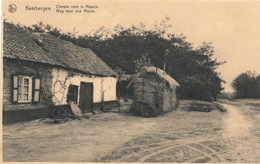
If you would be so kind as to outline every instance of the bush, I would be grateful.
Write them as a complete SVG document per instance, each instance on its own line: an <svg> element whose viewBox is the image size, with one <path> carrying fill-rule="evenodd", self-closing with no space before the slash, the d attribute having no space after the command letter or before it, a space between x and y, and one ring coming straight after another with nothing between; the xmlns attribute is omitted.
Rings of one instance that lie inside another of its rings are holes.
<svg viewBox="0 0 260 164"><path fill-rule="evenodd" d="M193 102L189 104L186 108L183 109L186 111L190 111L205 112L211 112L213 110L218 110L222 112L226 112L226 109L224 107L217 103L212 103L200 101L195 101L197 102Z"/></svg>
<svg viewBox="0 0 260 164"><path fill-rule="evenodd" d="M190 104L190 105L187 109L187 111L191 111L206 112L210 112L215 109L211 106L213 105L203 104L194 103Z"/></svg>

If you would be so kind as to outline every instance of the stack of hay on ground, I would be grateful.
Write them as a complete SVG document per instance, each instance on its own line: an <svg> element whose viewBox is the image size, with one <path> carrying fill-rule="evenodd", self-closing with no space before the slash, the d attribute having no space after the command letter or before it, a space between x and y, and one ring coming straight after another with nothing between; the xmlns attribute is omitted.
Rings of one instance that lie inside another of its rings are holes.
<svg viewBox="0 0 260 164"><path fill-rule="evenodd" d="M131 114L146 117L154 117L159 115L167 111L174 109L176 106L177 101L176 96L176 88L180 85L176 81L162 70L158 68L150 66L152 67L146 67L141 70L137 75L137 76L133 78L131 82L129 83L128 88L131 86L133 87L134 95L134 102L130 110Z"/></svg>

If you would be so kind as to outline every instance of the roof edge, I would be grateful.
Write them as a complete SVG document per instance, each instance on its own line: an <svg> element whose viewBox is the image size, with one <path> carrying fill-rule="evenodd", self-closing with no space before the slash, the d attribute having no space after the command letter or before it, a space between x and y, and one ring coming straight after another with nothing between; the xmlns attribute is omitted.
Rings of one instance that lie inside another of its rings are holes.
<svg viewBox="0 0 260 164"><path fill-rule="evenodd" d="M87 72L82 71L77 69L74 69L66 67L59 65L49 64L51 63L38 62L27 60L20 59L14 58L4 56L2 57L7 59L20 61L29 62L36 63L36 64L38 63L46 65L48 65L59 68L66 70L71 70L75 72L88 75L92 75L102 77L117 77L117 75L108 75L98 74L94 74Z"/></svg>

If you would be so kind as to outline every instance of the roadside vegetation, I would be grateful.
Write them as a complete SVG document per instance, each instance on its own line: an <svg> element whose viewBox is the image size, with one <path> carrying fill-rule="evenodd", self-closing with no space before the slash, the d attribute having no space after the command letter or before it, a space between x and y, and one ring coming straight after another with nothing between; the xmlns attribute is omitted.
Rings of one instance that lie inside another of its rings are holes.
<svg viewBox="0 0 260 164"><path fill-rule="evenodd" d="M191 112L191 111L204 112L210 112L214 110L218 110L222 112L226 112L226 109L221 105L217 103L203 101L189 100L182 100L181 103L182 105L178 108L181 110Z"/></svg>

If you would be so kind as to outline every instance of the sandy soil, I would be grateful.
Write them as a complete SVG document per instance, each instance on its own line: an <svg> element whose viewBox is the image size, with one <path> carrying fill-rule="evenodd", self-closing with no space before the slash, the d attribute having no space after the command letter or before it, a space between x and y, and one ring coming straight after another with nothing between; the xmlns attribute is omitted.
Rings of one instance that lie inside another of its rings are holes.
<svg viewBox="0 0 260 164"><path fill-rule="evenodd" d="M93 115L88 119L76 120L71 120L62 124L45 124L44 121L39 122L39 120L23 123L18 123L13 125L3 126L3 141L4 161L80 161L95 161L100 157L110 152L114 149L120 147L121 144L135 137L143 134L148 129L154 125L152 121L138 117L134 117L128 114L112 112L110 113L105 113ZM126 103L125 108L130 105Z"/></svg>
<svg viewBox="0 0 260 164"><path fill-rule="evenodd" d="M62 124L46 124L36 121L5 126L3 128L4 161L37 161L42 162L49 161L100 162L198 162L202 163L207 162L260 162L259 155L259 141L260 135L259 130L259 112L258 108L260 104L259 100L237 101L232 102L225 100L220 101L228 111L223 113L216 109L210 112L189 112L182 110L195 101L186 101L182 100L179 109L155 118L145 118L132 116L125 112L130 107L131 103L126 104L121 109L121 113L116 111L94 115L88 119L76 120L71 120Z"/></svg>
<svg viewBox="0 0 260 164"><path fill-rule="evenodd" d="M244 117L241 112L237 109L238 107L226 104L223 104L223 107L228 110L228 115L224 122L224 135L222 135L226 138L232 137L233 138L243 138L250 137L250 130L252 126Z"/></svg>
<svg viewBox="0 0 260 164"><path fill-rule="evenodd" d="M223 136L226 140L228 142L229 148L227 156L230 156L230 160L237 162L242 162L251 163L260 162L260 133L259 128L260 104L260 100L237 100L236 102L232 102L224 101L229 104L222 105L228 110L228 114L224 122L224 131ZM250 106L249 102L255 104Z"/></svg>

